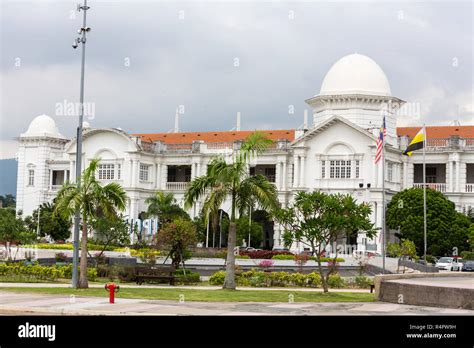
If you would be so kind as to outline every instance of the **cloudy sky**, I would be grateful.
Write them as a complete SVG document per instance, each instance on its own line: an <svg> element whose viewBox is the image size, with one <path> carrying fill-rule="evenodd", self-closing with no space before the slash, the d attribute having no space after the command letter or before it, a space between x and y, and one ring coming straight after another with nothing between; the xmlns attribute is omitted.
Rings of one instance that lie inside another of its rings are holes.
<svg viewBox="0 0 474 348"><path fill-rule="evenodd" d="M242 129L277 129L298 127L303 123L304 100L318 93L324 75L334 62L345 55L356 52L370 56L383 68L390 82L393 95L420 106L420 117L400 119L401 124L452 124L456 119L463 124L473 123L474 115L473 88L473 6L471 1L434 1L428 2L388 1L295 1L291 2L233 1L109 1L89 0L88 25L92 28L87 41L86 83L85 100L94 106L94 118L88 121L95 127L120 127L129 132L165 132L173 129L176 106L182 105L184 112L179 123L182 131L229 130L235 126L236 112L242 113ZM61 114L59 105L77 102L79 92L80 50L72 50L71 45L83 16L75 11L75 1L16 1L1 0L1 107L0 140L10 140L26 130L33 117L44 113L54 117L63 135L72 136L77 118ZM294 106L294 114L289 113L290 104Z"/></svg>

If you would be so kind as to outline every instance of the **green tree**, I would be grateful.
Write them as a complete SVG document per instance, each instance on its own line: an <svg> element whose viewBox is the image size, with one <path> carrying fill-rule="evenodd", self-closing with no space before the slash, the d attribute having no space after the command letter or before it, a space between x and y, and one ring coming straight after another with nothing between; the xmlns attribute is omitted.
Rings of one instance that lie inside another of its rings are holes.
<svg viewBox="0 0 474 348"><path fill-rule="evenodd" d="M260 248L263 238L263 229L262 224L254 221L251 222L249 227L249 217L245 215L239 217L236 221L236 245L241 246L243 245L243 241L245 240L245 244L248 244L248 237L250 231L250 241L251 245L246 245L256 248ZM229 220L227 219L223 219L223 230L228 230Z"/></svg>
<svg viewBox="0 0 474 348"><path fill-rule="evenodd" d="M16 205L16 201L15 196L14 196L11 194L6 194L5 196L1 195L0 196L1 207L6 208L14 208Z"/></svg>
<svg viewBox="0 0 474 348"><path fill-rule="evenodd" d="M252 157L257 156L266 150L272 141L260 132L254 132L242 143L239 150L234 151L232 159L228 160L223 156L215 158L209 163L206 175L194 178L185 194L185 202L187 207L191 207L200 197L206 196L203 206L203 210L205 215L215 207L220 206L228 198L231 202L227 249L226 275L223 288L230 289L236 289L235 272L235 257L234 250L236 246L236 219L237 213L243 214L248 208L252 202L256 202L262 209L274 210L279 206L275 186L262 175L250 176L248 170L248 165Z"/></svg>
<svg viewBox="0 0 474 348"><path fill-rule="evenodd" d="M193 222L189 220L181 218L178 218L170 222L165 223L162 229L157 233L156 243L159 248L168 252L168 256L172 259L172 264L178 268L180 264L184 264L184 261L190 257L191 255L189 248L195 246L197 239L196 228Z"/></svg>
<svg viewBox="0 0 474 348"><path fill-rule="evenodd" d="M101 257L108 246L113 245L120 246L129 245L130 243L129 227L125 220L125 218L121 213L116 216L108 217L107 216L101 217L97 217L93 219L91 225L95 233L96 241L95 239L96 244L102 245L102 248L97 256L98 258Z"/></svg>
<svg viewBox="0 0 474 348"><path fill-rule="evenodd" d="M12 246L17 245L33 242L36 238L36 234L28 230L21 216L22 215L16 216L15 210L11 208L0 208L0 244L4 244L7 252L7 260L10 261L15 258L12 253Z"/></svg>
<svg viewBox="0 0 474 348"><path fill-rule="evenodd" d="M178 218L190 219L189 215L178 205L176 199L172 193L166 193L161 191L157 191L153 196L149 197L145 200L145 203L148 204L147 213L148 216L154 216L159 218L161 224L172 221Z"/></svg>
<svg viewBox="0 0 474 348"><path fill-rule="evenodd" d="M55 241L64 240L70 237L72 224L70 219L66 218L59 214L55 213L55 209L54 204L47 202L40 205L39 233L40 237L49 236ZM31 231L36 231L38 222L38 209L33 211L32 218L28 222L29 226L28 226Z"/></svg>
<svg viewBox="0 0 474 348"><path fill-rule="evenodd" d="M373 225L370 221L371 207L365 203L358 203L351 195L335 194L328 194L318 191L312 192L298 192L293 205L286 209L280 209L276 215L276 219L281 223L284 228L283 238L285 246L289 247L295 242L299 242L309 247L317 259L318 269L321 279L324 292L328 292L328 284L329 276L336 271L336 263L338 248L336 248L332 265L327 271L322 270L321 259L327 246L341 238L362 232L369 238L373 238L376 233Z"/></svg>
<svg viewBox="0 0 474 348"><path fill-rule="evenodd" d="M109 183L104 186L95 177L99 160L94 158L78 179L80 187L72 183L67 183L62 186L57 195L55 212L62 215L65 218L70 219L79 209L82 219L82 230L81 247L79 288L88 288L87 271L87 248L88 230L91 226L95 218L104 216L112 219L117 216L119 211L125 210L127 196L125 191L118 183Z"/></svg>
<svg viewBox="0 0 474 348"><path fill-rule="evenodd" d="M468 233L470 225L470 221L468 217L456 211L454 203L445 197L441 192L427 188L427 254L440 256L445 254L452 255L453 248L457 247L459 253L464 250L468 250ZM406 239L414 241L418 255L423 254L424 248L423 189L417 188L411 188L402 191L394 195L387 207L386 214L387 226L391 229L400 230L398 237L401 239Z"/></svg>

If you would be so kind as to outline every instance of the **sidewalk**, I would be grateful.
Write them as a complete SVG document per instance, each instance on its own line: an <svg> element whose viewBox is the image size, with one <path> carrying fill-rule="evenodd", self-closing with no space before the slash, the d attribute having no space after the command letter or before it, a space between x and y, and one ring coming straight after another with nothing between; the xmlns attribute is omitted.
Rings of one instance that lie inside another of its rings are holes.
<svg viewBox="0 0 474 348"><path fill-rule="evenodd" d="M414 306L379 302L357 303L339 303L323 302L319 303L289 302L206 302L159 300L127 299L118 297L115 304L109 304L107 298L100 297L85 297L69 295L56 295L29 293L17 293L3 289L0 292L0 314L7 315L164 315L222 315L226 316L243 315L259 315L263 316L272 315L387 315L473 315L474 311L444 308Z"/></svg>

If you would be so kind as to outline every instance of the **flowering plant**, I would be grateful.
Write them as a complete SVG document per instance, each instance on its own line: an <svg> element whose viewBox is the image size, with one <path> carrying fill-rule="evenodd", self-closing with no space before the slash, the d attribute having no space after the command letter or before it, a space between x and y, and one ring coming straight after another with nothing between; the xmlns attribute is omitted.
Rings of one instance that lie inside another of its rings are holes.
<svg viewBox="0 0 474 348"><path fill-rule="evenodd" d="M61 252L55 254L55 258L57 262L65 262L67 258L67 255L65 253Z"/></svg>
<svg viewBox="0 0 474 348"><path fill-rule="evenodd" d="M263 268L268 268L274 265L274 261L269 259L265 259L261 261L260 260L259 266Z"/></svg>

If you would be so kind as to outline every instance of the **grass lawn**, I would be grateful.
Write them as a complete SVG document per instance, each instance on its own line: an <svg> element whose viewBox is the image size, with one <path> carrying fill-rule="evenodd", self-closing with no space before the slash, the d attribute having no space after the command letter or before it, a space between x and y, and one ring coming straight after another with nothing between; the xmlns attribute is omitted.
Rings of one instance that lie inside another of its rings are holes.
<svg viewBox="0 0 474 348"><path fill-rule="evenodd" d="M156 300L174 300L178 301L180 295L184 295L185 301L222 302L288 302L292 293L294 302L371 302L375 300L375 294L367 293L355 293L330 291L329 293L279 290L260 291L244 290L206 290L184 289L151 289L123 288L116 295L117 298L143 299ZM76 289L67 288L0 288L0 290L31 293L56 294L66 295L108 297L108 293L102 288Z"/></svg>

